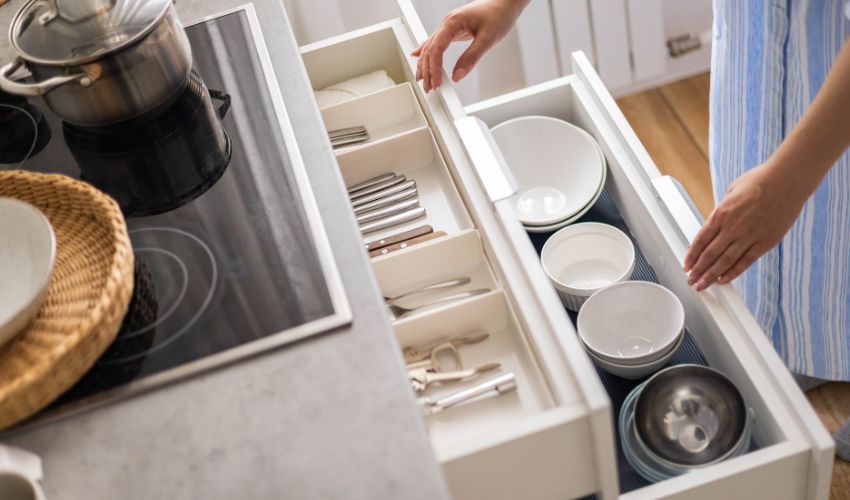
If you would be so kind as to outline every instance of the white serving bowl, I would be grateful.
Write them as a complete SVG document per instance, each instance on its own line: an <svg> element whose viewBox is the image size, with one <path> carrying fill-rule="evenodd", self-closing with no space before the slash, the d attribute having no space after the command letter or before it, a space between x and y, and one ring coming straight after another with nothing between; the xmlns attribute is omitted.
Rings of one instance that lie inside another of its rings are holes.
<svg viewBox="0 0 850 500"><path fill-rule="evenodd" d="M0 198L0 285L0 345L5 344L24 328L36 315L43 301L54 266L56 253L56 242L52 227L46 217L37 209L29 204L19 200L10 198Z"/></svg>
<svg viewBox="0 0 850 500"><path fill-rule="evenodd" d="M625 281L603 288L588 298L579 312L577 323L578 334L588 350L597 357L616 364L631 365L648 363L665 356L673 345L680 341L684 334L685 315L683 306L674 293L658 284L642 281Z"/></svg>
<svg viewBox="0 0 850 500"><path fill-rule="evenodd" d="M544 245L541 254L542 265L552 284L558 291L565 306L570 310L578 311L587 298L600 289L609 285L630 279L635 263L635 248L630 238L620 230L610 225L590 222L571 225L560 230L551 236Z"/></svg>
<svg viewBox="0 0 850 500"><path fill-rule="evenodd" d="M640 364L630 365L616 363L597 357L591 349L585 349L589 356L607 372L622 378L633 380L645 377L658 371L664 367L682 344L685 336L681 336L678 341L667 352L658 359Z"/></svg>
<svg viewBox="0 0 850 500"><path fill-rule="evenodd" d="M579 128L562 120L541 116L528 116L510 120L498 125L492 129L493 136L517 182L518 192L512 199L517 217L526 226L549 226L573 217L587 207L598 194L603 183L605 162L599 153L599 146L590 134Z"/></svg>

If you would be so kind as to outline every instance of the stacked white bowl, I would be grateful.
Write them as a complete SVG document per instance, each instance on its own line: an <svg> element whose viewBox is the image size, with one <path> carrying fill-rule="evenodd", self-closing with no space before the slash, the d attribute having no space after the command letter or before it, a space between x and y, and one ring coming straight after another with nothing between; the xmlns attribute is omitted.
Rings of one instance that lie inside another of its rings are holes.
<svg viewBox="0 0 850 500"><path fill-rule="evenodd" d="M635 248L630 238L620 230L610 225L598 223L579 223L561 229L548 239L541 253L542 265L566 308L578 312L582 305L592 294L609 285L627 280L631 277L635 263Z"/></svg>
<svg viewBox="0 0 850 500"><path fill-rule="evenodd" d="M493 136L500 149L518 184L518 192L512 199L515 214L528 232L552 232L576 221L588 211L600 197L603 190L607 174L605 158L599 145L592 136L585 131L565 121L546 116L528 116L510 120L498 125L492 129Z"/></svg>
<svg viewBox="0 0 850 500"><path fill-rule="evenodd" d="M584 304L579 312L577 324L578 334L588 353L601 367L610 373L628 379L637 379L653 373L663 367L675 353L684 340L685 315L683 306L674 293L658 284L641 281L626 281L608 286L593 294Z"/></svg>

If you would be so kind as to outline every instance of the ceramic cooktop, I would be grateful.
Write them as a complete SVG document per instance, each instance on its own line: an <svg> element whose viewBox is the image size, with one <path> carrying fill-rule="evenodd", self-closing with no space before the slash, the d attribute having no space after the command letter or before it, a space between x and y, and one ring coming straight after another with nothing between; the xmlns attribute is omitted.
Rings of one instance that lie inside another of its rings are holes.
<svg viewBox="0 0 850 500"><path fill-rule="evenodd" d="M302 162L253 9L249 6L211 18L187 28L193 51L195 75L182 96L155 120L105 130L86 130L63 124L40 100L4 101L30 112L22 122L30 133L18 155L9 141L0 168L16 168L65 174L86 181L114 196L124 211L136 258L134 298L117 338L88 374L52 407L58 413L153 387L240 358L349 323L350 311ZM32 116L38 124L39 137L32 138ZM10 121L12 108L0 108ZM0 153L5 149L0 135Z"/></svg>

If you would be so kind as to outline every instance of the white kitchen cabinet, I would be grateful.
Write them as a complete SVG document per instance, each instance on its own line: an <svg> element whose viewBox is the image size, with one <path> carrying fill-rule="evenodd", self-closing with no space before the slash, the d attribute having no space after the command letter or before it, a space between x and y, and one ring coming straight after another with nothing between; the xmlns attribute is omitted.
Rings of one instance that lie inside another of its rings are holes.
<svg viewBox="0 0 850 500"><path fill-rule="evenodd" d="M827 497L832 464L833 442L732 286L715 287L699 295L687 286L682 261L697 220L670 179L661 176L585 56L577 52L570 57L571 74L463 108L451 83L427 95L414 83L415 61L409 54L427 35L411 0L399 0L399 18L302 47L305 69L314 89L382 68L401 86L410 83L428 124L411 120L407 129L337 156L345 183L356 183L384 169L397 168L415 179L431 179L421 187L430 215L449 235L374 259L372 267L385 294L391 294L462 272L491 292L413 315L393 323L400 343L405 346L474 331L487 331L492 337L481 350L471 351L474 362L495 359L519 376L517 392L426 418L434 450L456 498L572 498L594 493L605 499L620 497L612 404L566 313L542 269L537 254L507 200L516 190L488 128L509 118L525 115L547 115L567 120L587 130L601 145L609 167L607 190L662 284L675 292L685 305L688 328L709 364L727 374L738 385L756 416L754 434L759 448L740 457L624 494L623 498L682 498L815 499Z"/></svg>
<svg viewBox="0 0 850 500"><path fill-rule="evenodd" d="M562 76L571 73L571 54L576 51L583 51L591 62L595 63L595 53L590 14L590 6L588 0L550 0L552 15L552 22L555 29L555 35L559 57L559 64Z"/></svg>

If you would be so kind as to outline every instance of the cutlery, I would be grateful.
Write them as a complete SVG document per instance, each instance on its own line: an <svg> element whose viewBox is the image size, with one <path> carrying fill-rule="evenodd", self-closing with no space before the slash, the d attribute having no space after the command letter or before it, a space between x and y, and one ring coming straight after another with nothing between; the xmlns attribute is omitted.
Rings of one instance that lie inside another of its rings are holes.
<svg viewBox="0 0 850 500"><path fill-rule="evenodd" d="M416 187L416 182L413 180L409 180L393 185L380 191L373 192L367 195L354 198L352 198L352 205L355 209L363 205L410 189ZM402 176L402 181L404 180Z"/></svg>
<svg viewBox="0 0 850 500"><path fill-rule="evenodd" d="M397 185L406 181L405 176L395 176L391 178L362 189L350 195L351 200L355 201L372 194L377 193Z"/></svg>
<svg viewBox="0 0 850 500"><path fill-rule="evenodd" d="M424 346L415 347L411 346L403 350L406 365L408 370L418 368L425 367L433 371L441 371L440 354L446 352L453 358L457 369L463 369L462 359L460 358L458 350L460 347L477 344L487 340L491 335L487 333L468 335L448 340L443 340Z"/></svg>
<svg viewBox="0 0 850 500"><path fill-rule="evenodd" d="M485 288L486 289L478 289L466 292L463 292L439 299L419 306L408 308L403 307L393 304L388 304L387 306L393 314L396 320L400 319L407 315L420 310L458 301L477 296L490 292L490 290Z"/></svg>
<svg viewBox="0 0 850 500"><path fill-rule="evenodd" d="M414 187L398 193L361 205L354 209L355 216L374 210L417 196L419 191Z"/></svg>
<svg viewBox="0 0 850 500"><path fill-rule="evenodd" d="M433 228L427 224L413 229L378 240L367 243L364 245L367 251L372 252L388 246L394 245L419 237L433 233Z"/></svg>
<svg viewBox="0 0 850 500"><path fill-rule="evenodd" d="M446 235L448 234L442 231L434 232L421 236L410 239L398 244L392 245L370 252L368 257L373 258L404 249L417 244L426 242Z"/></svg>
<svg viewBox="0 0 850 500"><path fill-rule="evenodd" d="M367 129L362 126L358 126L354 127L351 127L327 132L331 140L336 139L344 137L360 135L367 134Z"/></svg>
<svg viewBox="0 0 850 500"><path fill-rule="evenodd" d="M380 182L396 177L396 173L389 173L377 176L351 186L347 186L347 190L349 194L371 186Z"/></svg>
<svg viewBox="0 0 850 500"><path fill-rule="evenodd" d="M419 207L414 209L382 219L367 223L360 227L362 235L393 227L426 216L425 208Z"/></svg>
<svg viewBox="0 0 850 500"><path fill-rule="evenodd" d="M351 136L332 140L331 144L334 149L340 148L346 146L357 144L369 141L370 137L366 134L356 136Z"/></svg>
<svg viewBox="0 0 850 500"><path fill-rule="evenodd" d="M464 403L501 395L514 391L517 387L516 378L514 373L508 373L482 382L472 387L466 388L438 399L434 399L429 397L421 397L417 401L422 408L426 415L432 415L453 407Z"/></svg>
<svg viewBox="0 0 850 500"><path fill-rule="evenodd" d="M359 225L362 225L369 222L381 219L415 208L419 206L419 200L416 198L407 200L376 210L363 214L357 217L357 221Z"/></svg>
<svg viewBox="0 0 850 500"><path fill-rule="evenodd" d="M408 370L408 377L411 382L412 387L418 392L424 391L431 385L440 383L451 382L456 382L475 377L484 372L495 370L501 367L500 363L488 363L473 369L455 371L451 372L433 372L423 368Z"/></svg>
<svg viewBox="0 0 850 500"><path fill-rule="evenodd" d="M396 303L398 301L415 295L437 291L447 290L459 287L470 283L472 278L466 277L460 277L462 278L453 279L431 284L394 297L383 297L385 301L388 305Z"/></svg>

